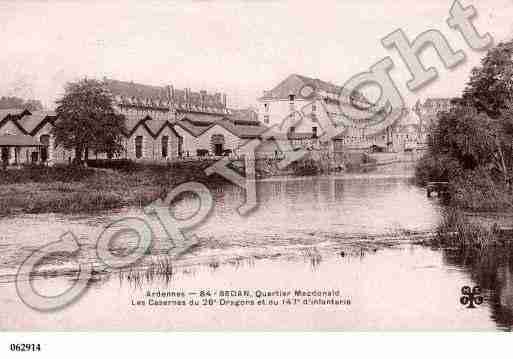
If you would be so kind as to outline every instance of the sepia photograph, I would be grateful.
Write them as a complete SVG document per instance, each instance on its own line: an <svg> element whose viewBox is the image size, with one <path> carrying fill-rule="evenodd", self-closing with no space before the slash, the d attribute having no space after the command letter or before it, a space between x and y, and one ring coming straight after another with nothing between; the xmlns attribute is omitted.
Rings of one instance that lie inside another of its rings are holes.
<svg viewBox="0 0 513 359"><path fill-rule="evenodd" d="M408 332L510 332L513 327L513 4L512 0L413 0L277 1L267 0L169 1L35 1L0 1L0 229L0 332L86 332L267 331ZM45 352L41 341L7 341L5 352Z"/></svg>

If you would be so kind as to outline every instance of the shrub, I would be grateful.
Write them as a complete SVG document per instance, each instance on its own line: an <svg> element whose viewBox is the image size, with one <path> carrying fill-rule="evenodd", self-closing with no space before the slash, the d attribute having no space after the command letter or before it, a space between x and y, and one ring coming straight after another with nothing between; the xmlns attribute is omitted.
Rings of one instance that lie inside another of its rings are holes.
<svg viewBox="0 0 513 359"><path fill-rule="evenodd" d="M494 180L487 169L480 167L473 171L467 171L460 177L455 177L450 180L451 203L457 207L470 210L491 211L507 210L513 208L513 195L507 189L506 185L498 181Z"/></svg>
<svg viewBox="0 0 513 359"><path fill-rule="evenodd" d="M420 159L415 168L415 179L418 184L423 185L430 181L450 181L448 180L462 175L463 169L458 161L448 156L442 155L433 156L429 153Z"/></svg>
<svg viewBox="0 0 513 359"><path fill-rule="evenodd" d="M87 163L88 166L94 168L101 168L121 170L127 171L136 170L136 164L134 161L127 159L94 159L92 160L88 160Z"/></svg>

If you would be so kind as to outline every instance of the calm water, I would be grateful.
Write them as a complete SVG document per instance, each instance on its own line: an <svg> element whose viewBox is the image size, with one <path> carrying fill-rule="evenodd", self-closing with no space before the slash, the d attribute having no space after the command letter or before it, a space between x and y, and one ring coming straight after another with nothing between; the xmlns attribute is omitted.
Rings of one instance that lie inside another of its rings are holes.
<svg viewBox="0 0 513 359"><path fill-rule="evenodd" d="M248 217L240 217L235 210L244 200L243 191L231 186L219 187L214 194L216 205L209 219L191 232L200 243L193 251L173 260L173 274L171 278L134 282L114 271L99 275L84 296L74 304L58 312L43 314L27 308L18 299L12 280L20 261L36 247L55 241L64 231L73 230L82 244L81 257L99 265L94 253L95 239L106 224L127 215L142 215L137 209L91 216L36 215L1 219L0 256L0 329L157 329L429 329L510 330L513 324L513 260L506 252L490 253L486 256L452 250L429 248L410 241L433 232L444 211L435 200L428 200L423 190L411 184L407 178L388 175L355 175L343 178L338 177L268 180L258 184L259 208ZM250 296L235 300L256 300L254 290L339 290L342 297L350 300L350 305L299 304L295 305L246 305L182 306L137 306L132 303L144 299L147 291L168 290L198 293L202 288L215 291L235 289L250 290ZM486 301L475 309L468 309L460 304L461 286L481 285ZM36 288L46 295L56 295L69 285L71 279L50 276L36 279ZM151 253L133 272L144 271L147 265L163 257L169 245L162 232L156 229L155 245ZM176 205L175 213L185 215L195 210L195 199L186 198ZM57 260L46 265L57 272L75 266L73 261ZM134 245L127 237L124 246Z"/></svg>

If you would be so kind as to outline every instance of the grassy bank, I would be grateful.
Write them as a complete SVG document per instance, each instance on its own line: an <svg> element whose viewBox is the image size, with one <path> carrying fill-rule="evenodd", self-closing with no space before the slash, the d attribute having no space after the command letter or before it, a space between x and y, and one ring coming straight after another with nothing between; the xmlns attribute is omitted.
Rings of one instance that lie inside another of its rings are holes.
<svg viewBox="0 0 513 359"><path fill-rule="evenodd" d="M168 165L135 165L123 170L100 169L69 167L36 167L11 170L0 172L0 215L7 215L19 213L43 213L47 212L62 213L70 213L87 212L120 208L126 206L144 206L167 193L170 188L187 181L198 181L211 186L224 182L221 176L214 175L207 177L204 173L204 169L211 163L207 162L193 162Z"/></svg>
<svg viewBox="0 0 513 359"><path fill-rule="evenodd" d="M465 248L475 250L480 250L492 247L503 247L509 250L513 249L513 228L505 227L495 222L489 226L472 219L472 217L457 209L449 206L443 214L442 220L437 229L436 236L431 240L434 245L446 247Z"/></svg>

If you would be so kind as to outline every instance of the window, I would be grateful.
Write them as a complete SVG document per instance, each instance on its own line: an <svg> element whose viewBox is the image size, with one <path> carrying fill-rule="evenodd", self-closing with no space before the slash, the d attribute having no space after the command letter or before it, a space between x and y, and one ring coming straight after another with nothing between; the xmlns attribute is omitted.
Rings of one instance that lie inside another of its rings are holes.
<svg viewBox="0 0 513 359"><path fill-rule="evenodd" d="M265 102L264 107L265 112L269 112L269 105L270 104L266 103Z"/></svg>
<svg viewBox="0 0 513 359"><path fill-rule="evenodd" d="M265 124L269 124L269 115L264 115L264 122Z"/></svg>
<svg viewBox="0 0 513 359"><path fill-rule="evenodd" d="M317 127L313 126L315 127L312 127L312 138L317 138Z"/></svg>
<svg viewBox="0 0 513 359"><path fill-rule="evenodd" d="M40 148L41 157L41 161L43 162L47 162L48 158L48 150L50 143L50 136L46 134L40 136L40 143L44 146Z"/></svg>
<svg viewBox="0 0 513 359"><path fill-rule="evenodd" d="M293 94L289 94L289 100L292 104L293 103L295 99L295 95Z"/></svg>
<svg viewBox="0 0 513 359"><path fill-rule="evenodd" d="M295 128L296 127L292 126L289 128L289 133L293 134L295 132Z"/></svg>
<svg viewBox="0 0 513 359"><path fill-rule="evenodd" d="M141 158L142 156L143 137L141 136L137 136L135 139L135 155L137 159Z"/></svg>
<svg viewBox="0 0 513 359"><path fill-rule="evenodd" d="M312 107L312 112L314 112L315 114L316 110L316 104L313 104Z"/></svg>
<svg viewBox="0 0 513 359"><path fill-rule="evenodd" d="M162 158L167 158L168 156L168 149L169 137L167 136L163 136L161 140L162 142L161 151L162 149Z"/></svg>

